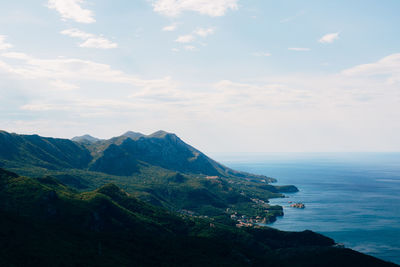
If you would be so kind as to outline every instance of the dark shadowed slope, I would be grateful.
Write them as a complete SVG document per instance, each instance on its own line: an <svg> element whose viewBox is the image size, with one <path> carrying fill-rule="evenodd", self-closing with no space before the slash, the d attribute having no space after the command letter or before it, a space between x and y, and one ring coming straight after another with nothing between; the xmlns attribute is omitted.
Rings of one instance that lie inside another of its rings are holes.
<svg viewBox="0 0 400 267"><path fill-rule="evenodd" d="M202 219L181 215L177 215L142 202L131 196L114 185L109 184L94 191L79 193L49 177L35 179L22 177L0 168L0 266L395 266L377 259L351 250L332 247L334 243L331 239L310 231L298 232L283 232L269 228L254 229L250 228L237 229L233 223L225 220L223 223L215 219Z"/></svg>
<svg viewBox="0 0 400 267"><path fill-rule="evenodd" d="M12 133L12 134L2 131L0 131L0 159L3 165L28 165L41 167L50 169L63 168L86 168L92 159L92 158L88 150L82 145L67 139L49 138L43 137L36 135L20 135Z"/></svg>

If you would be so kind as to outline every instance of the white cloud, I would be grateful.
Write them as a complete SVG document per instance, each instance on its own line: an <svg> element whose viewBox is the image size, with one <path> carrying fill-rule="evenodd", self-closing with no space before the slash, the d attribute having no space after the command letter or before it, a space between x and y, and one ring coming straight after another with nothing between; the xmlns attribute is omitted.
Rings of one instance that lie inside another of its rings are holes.
<svg viewBox="0 0 400 267"><path fill-rule="evenodd" d="M197 12L203 15L206 15L214 17L223 16L229 9L234 10L238 9L238 0L156 0L153 4L154 11L167 16L176 16L180 14L185 11L190 11Z"/></svg>
<svg viewBox="0 0 400 267"><path fill-rule="evenodd" d="M90 38L80 45L80 47L93 48L108 49L117 48L118 46L117 44L106 39L102 37L97 37L95 38Z"/></svg>
<svg viewBox="0 0 400 267"><path fill-rule="evenodd" d="M41 59L30 56L23 53L10 52L1 54L4 59L12 59L18 62L12 61L8 63L4 61L0 60L0 70L19 76L26 79L34 79L47 81L53 85L58 84L58 87L73 89L76 83L83 81L116 83L132 85L142 88L153 88L167 86L175 86L169 77L157 80L144 80L132 75L127 74L119 70L115 70L109 65L81 59L71 58Z"/></svg>
<svg viewBox="0 0 400 267"><path fill-rule="evenodd" d="M55 80L50 82L50 86L52 86L58 89L63 90L71 90L78 89L79 87L79 86L65 82L61 80Z"/></svg>
<svg viewBox="0 0 400 267"><path fill-rule="evenodd" d="M177 24L173 23L175 24L168 25L162 28L163 31L175 31L177 28Z"/></svg>
<svg viewBox="0 0 400 267"><path fill-rule="evenodd" d="M207 37L209 35L214 34L215 30L214 28L200 28L198 29L194 32L194 33L202 37Z"/></svg>
<svg viewBox="0 0 400 267"><path fill-rule="evenodd" d="M23 60L28 60L30 57L27 55L23 53L17 52L9 52L1 54L2 58L3 57L14 59Z"/></svg>
<svg viewBox="0 0 400 267"><path fill-rule="evenodd" d="M310 104L310 99L306 98L311 93L307 90L293 88L289 85L281 81L277 82L249 82L243 83L226 80L222 80L213 85L217 90L212 98L216 101L215 105L225 106L229 108L246 110L251 109L256 109L261 110L266 109L270 109L274 107L291 106L295 105L298 103L305 103Z"/></svg>
<svg viewBox="0 0 400 267"><path fill-rule="evenodd" d="M196 38L195 35L197 35L204 38L214 33L216 29L212 28L198 28L190 34L180 36L174 41L176 42L184 44L186 44L194 42ZM196 49L196 47L192 46L187 46L186 45L185 50L192 50L192 51ZM207 44L201 43L200 44L204 46Z"/></svg>
<svg viewBox="0 0 400 267"><path fill-rule="evenodd" d="M86 100L77 100L73 101L73 100L66 101L64 105L41 102L32 103L21 106L20 109L24 110L33 111L48 111L52 110L54 111L58 110L67 111L75 111L84 109L89 110L107 110L121 108L130 110L133 109L138 108L139 105L135 104L125 101L106 99L88 99Z"/></svg>
<svg viewBox="0 0 400 267"><path fill-rule="evenodd" d="M194 46L188 45L184 47L186 49L184 50L191 51L195 51L196 49L196 47Z"/></svg>
<svg viewBox="0 0 400 267"><path fill-rule="evenodd" d="M331 43L338 39L339 39L339 34L341 33L337 32L335 33L330 33L323 36L319 39L319 42L322 43Z"/></svg>
<svg viewBox="0 0 400 267"><path fill-rule="evenodd" d="M271 53L267 52L256 52L251 54L254 56L261 57L268 57L272 55Z"/></svg>
<svg viewBox="0 0 400 267"><path fill-rule="evenodd" d="M312 49L308 48L304 48L296 47L291 47L289 48L288 49L288 50L295 51L309 51Z"/></svg>
<svg viewBox="0 0 400 267"><path fill-rule="evenodd" d="M270 77L255 81L240 82L228 80L223 80L214 84L214 92L209 92L204 98L197 96L210 111L216 113L219 108L223 109L225 113L229 112L235 114L253 114L257 117L257 114L263 114L267 117L270 111L279 112L283 110L298 112L305 110L312 112L319 110L329 116L331 111L339 112L344 108L364 108L365 105L378 106L382 103L398 103L398 93L395 85L388 84L384 85L379 81L373 81L363 78L359 79L349 78L341 74L333 75L301 75L278 77Z"/></svg>
<svg viewBox="0 0 400 267"><path fill-rule="evenodd" d="M92 11L91 10L82 8L81 6L84 2L84 0L48 0L48 8L53 9L60 13L61 17L65 20L67 19L71 19L77 22L82 23L91 23L95 22L94 15Z"/></svg>
<svg viewBox="0 0 400 267"><path fill-rule="evenodd" d="M7 36L1 35L0 36L0 50L5 50L12 47L13 46L5 41L6 37Z"/></svg>
<svg viewBox="0 0 400 267"><path fill-rule="evenodd" d="M171 51L174 52L179 52L179 49L175 48L172 48Z"/></svg>
<svg viewBox="0 0 400 267"><path fill-rule="evenodd" d="M34 81L27 81L32 97L18 100L16 112L23 114L30 114L29 120L21 122L20 127L14 126L12 122L2 121L3 128L11 128L25 131L29 128L42 131L47 128L58 136L57 128L62 129L63 123L70 122L81 123L73 129L78 133L87 129L112 135L126 127L135 127L140 130L149 127L164 127L194 129L189 136L199 131L203 131L217 135L222 132L231 131L229 142L221 139L211 144L205 142L205 147L212 149L226 142L226 150L235 139L240 140L247 131L255 132L254 137L244 143L242 148L246 151L259 151L271 149L279 151L375 149L380 139L385 147L399 150L400 144L396 141L400 128L396 122L398 115L399 94L398 85L381 82L389 75L398 74L400 55L395 54L374 63L357 66L334 75L318 74L303 74L263 77L256 80L223 79L201 82L192 82L178 86L168 79L154 80L144 80L102 64L78 59L60 58L47 60L35 58L22 53L13 52L0 55L0 72L7 71L8 79L17 75L16 80L23 83L24 78L39 79L52 82L48 91L40 91L42 87L32 85ZM34 121L43 118L43 111L47 114L49 128L40 124L30 125ZM82 79L85 86L81 91L73 86L81 84ZM98 81L95 87L87 85L86 81ZM367 77L378 73L378 81ZM237 125L242 125L241 130L237 130ZM1 93L12 93L12 89ZM108 82L101 90L103 82ZM71 127L65 127L69 132Z"/></svg>
<svg viewBox="0 0 400 267"><path fill-rule="evenodd" d="M79 38L85 40L84 42L79 45L81 47L92 48L109 49L118 47L117 43L115 43L101 36L96 36L96 35L84 32L77 29L68 29L63 31L60 33L72 37Z"/></svg>
<svg viewBox="0 0 400 267"><path fill-rule="evenodd" d="M345 70L342 73L347 76L351 76L376 77L381 78L382 76L387 78L386 82L391 83L400 82L400 53L396 53L398 54L393 54L383 58L376 62L372 63L359 65Z"/></svg>
<svg viewBox="0 0 400 267"><path fill-rule="evenodd" d="M178 37L175 41L181 43L189 43L194 41L195 39L196 38L192 35L191 34L187 35L183 35Z"/></svg>
<svg viewBox="0 0 400 267"><path fill-rule="evenodd" d="M70 29L64 30L60 32L61 34L71 36L69 37L74 37L84 39L88 39L94 37L94 35L92 34L81 31L79 29L75 29L74 28Z"/></svg>

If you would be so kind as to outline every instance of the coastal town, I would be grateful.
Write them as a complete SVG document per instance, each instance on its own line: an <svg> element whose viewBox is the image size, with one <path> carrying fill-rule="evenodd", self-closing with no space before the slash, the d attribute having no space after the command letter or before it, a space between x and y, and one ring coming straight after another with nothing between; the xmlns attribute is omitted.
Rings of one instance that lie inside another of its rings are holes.
<svg viewBox="0 0 400 267"><path fill-rule="evenodd" d="M260 227L264 224L270 223L276 220L276 216L283 216L283 211L281 207L277 208L279 206L271 206L267 200L260 199L253 196L249 198L253 204L251 205L259 211L251 215L247 214L242 214L246 212L239 210L233 209L233 207L227 208L225 212L230 218L230 219L234 221L237 228L246 227ZM190 210L182 209L177 212L185 216L191 217L202 218L210 218L207 216L201 215L196 212ZM205 179L214 184L222 184L223 182L219 176L206 176ZM304 209L305 205L301 202L297 203L293 203L289 200L290 207ZM243 191L239 193L244 196L248 195ZM232 183L232 181L228 181L228 183Z"/></svg>
<svg viewBox="0 0 400 267"><path fill-rule="evenodd" d="M244 227L253 227L261 223L261 224L265 224L269 221L267 221L267 217L255 216L257 217L250 217L243 215L239 215L236 213L230 216L231 219L237 222L235 226L239 228Z"/></svg>

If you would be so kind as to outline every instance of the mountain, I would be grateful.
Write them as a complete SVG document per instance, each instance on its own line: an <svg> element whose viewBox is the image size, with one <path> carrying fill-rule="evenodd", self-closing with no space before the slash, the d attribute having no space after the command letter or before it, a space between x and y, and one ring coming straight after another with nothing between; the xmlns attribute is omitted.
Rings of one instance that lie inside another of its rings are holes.
<svg viewBox="0 0 400 267"><path fill-rule="evenodd" d="M337 247L332 239L310 231L298 232L283 232L268 227L256 228L245 227L237 228L234 221L222 217L208 218L174 213L139 200L113 184L107 184L93 191L80 192L68 187L51 177L31 178L23 177L0 168L0 266L230 266L394 266L396 265L348 249Z"/></svg>
<svg viewBox="0 0 400 267"><path fill-rule="evenodd" d="M141 138L139 137L144 137L145 135L141 133L138 132L128 131L121 136L123 136L128 137L135 140Z"/></svg>
<svg viewBox="0 0 400 267"><path fill-rule="evenodd" d="M206 155L184 142L174 134L163 131L158 131L147 136L139 133L132 132L128 132L118 137L90 144L86 147L92 152L93 159L89 166L89 170L102 172L115 175L129 176L140 170L140 165L149 165L161 167L170 170L179 172L228 177L233 176L259 179L274 180L264 176L235 171L222 165L206 156Z"/></svg>
<svg viewBox="0 0 400 267"><path fill-rule="evenodd" d="M97 138L96 138L90 135L86 134L87 135L73 137L71 140L75 142L86 143L86 142L88 143L92 143L102 140Z"/></svg>
<svg viewBox="0 0 400 267"><path fill-rule="evenodd" d="M95 156L96 160L91 163L89 169L95 171L99 171L116 175L131 175L139 169L136 167L142 163L146 163L167 169L187 173L202 174L212 176L221 176L225 177L234 176L269 179L268 178L235 171L224 166L211 159L196 149L184 142L174 134L162 131L158 131L148 136L142 136L137 139L128 138L124 140L119 144L111 144L97 156ZM92 145L91 151L96 151L95 148L102 145L97 143Z"/></svg>
<svg viewBox="0 0 400 267"><path fill-rule="evenodd" d="M33 177L49 175L57 179L61 182L78 190L93 190L106 184L112 182L139 198L150 203L180 212L190 211L196 214L207 216L215 216L219 215L230 216L236 212L250 218L258 217L267 222L272 221L283 214L281 207L268 205L268 199L274 197L283 197L282 192L297 190L294 186L281 186L267 185L274 180L265 176L236 171L220 164L186 143L174 134L161 131L146 136L141 136L136 139L123 135L106 140L99 140L95 142L75 142L70 140L44 137L36 135L20 135L0 132L0 167L6 168L22 175Z"/></svg>
<svg viewBox="0 0 400 267"><path fill-rule="evenodd" d="M82 145L67 139L49 138L36 135L20 135L13 133L8 133L4 131L0 131L0 164L8 166L13 165L33 166L51 169L74 168L83 169L88 165L92 159L89 151Z"/></svg>
<svg viewBox="0 0 400 267"><path fill-rule="evenodd" d="M88 135L73 138L72 140L64 139L41 137L37 135L19 135L0 131L0 159L6 167L11 162L38 167L42 167L50 169L73 168L103 172L114 175L127 176L140 172L140 166L154 166L163 168L168 170L194 174L228 177L239 177L251 179L265 180L271 182L276 180L265 176L246 173L233 170L211 159L201 152L181 140L175 134L159 131L147 136L139 133L131 132L106 140L101 140Z"/></svg>

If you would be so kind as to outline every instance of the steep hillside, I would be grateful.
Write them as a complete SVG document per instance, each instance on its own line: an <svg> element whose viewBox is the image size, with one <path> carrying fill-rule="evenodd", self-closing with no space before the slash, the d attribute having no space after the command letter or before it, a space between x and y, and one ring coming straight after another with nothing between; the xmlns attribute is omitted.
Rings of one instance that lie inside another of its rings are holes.
<svg viewBox="0 0 400 267"><path fill-rule="evenodd" d="M11 134L0 130L0 159L3 165L17 165L34 166L51 169L64 168L86 168L92 159L92 158L88 150L82 145L67 139L49 138L43 137L36 135L18 135L13 133Z"/></svg>
<svg viewBox="0 0 400 267"><path fill-rule="evenodd" d="M264 176L235 171L222 165L206 156L206 155L184 142L174 134L163 131L159 131L147 136L144 136L136 133L123 135L123 137L130 137L123 140L120 137L114 140L119 142L113 142L106 147L103 143L109 143L109 140L92 144L89 149L92 151L97 151L100 155L96 153L92 154L96 160L90 164L90 170L99 171L116 175L131 175L140 168L136 167L141 163L144 163L175 171L187 173L228 177L233 176L246 178L263 179L269 179ZM136 138L129 138L134 135Z"/></svg>
<svg viewBox="0 0 400 267"><path fill-rule="evenodd" d="M110 145L103 153L102 157L98 158L89 169L119 175L131 175L136 169L126 170L122 166L136 165L140 162L144 162L153 165L172 170L188 173L202 174L211 176L216 175L228 175L223 171L227 169L211 160L203 154L185 143L175 135L166 133L162 135L151 135L147 137L142 137L136 140L129 138L123 141L121 145ZM123 156L129 162L117 165ZM108 164L115 164L111 169Z"/></svg>
<svg viewBox="0 0 400 267"><path fill-rule="evenodd" d="M263 176L237 172L218 163L184 142L174 134L160 131L148 136L132 132L107 140L99 140L88 137L78 138L77 142L65 139L47 138L34 135L19 135L0 132L0 166L26 176L36 177L46 175L50 175L65 184L81 191L86 190L92 190L111 182L121 187L143 200L176 211L187 212L207 216L213 216L238 214L266 222L270 222L283 214L281 207L268 205L268 198L284 196L280 193L288 190L297 191L297 187L282 187L266 184L273 179Z"/></svg>
<svg viewBox="0 0 400 267"><path fill-rule="evenodd" d="M236 228L233 221L203 218L187 215L178 215L140 201L111 183L93 191L80 193L64 185L49 177L35 179L22 177L0 168L0 266L395 266L391 264L351 250L333 247L335 241L310 231L298 232L283 232L269 228Z"/></svg>
<svg viewBox="0 0 400 267"><path fill-rule="evenodd" d="M269 179L264 176L235 171L218 163L184 142L174 134L160 131L147 136L139 133L131 132L106 140L101 140L88 135L73 138L72 140L55 138L48 138L35 135L21 135L0 131L0 163L6 167L13 167L19 165L38 167L50 169L63 169L68 168L97 171L115 175L128 176L140 172L142 166L154 166L173 171L177 171L186 173L228 177L232 176L253 179Z"/></svg>

